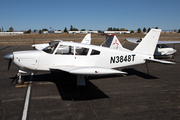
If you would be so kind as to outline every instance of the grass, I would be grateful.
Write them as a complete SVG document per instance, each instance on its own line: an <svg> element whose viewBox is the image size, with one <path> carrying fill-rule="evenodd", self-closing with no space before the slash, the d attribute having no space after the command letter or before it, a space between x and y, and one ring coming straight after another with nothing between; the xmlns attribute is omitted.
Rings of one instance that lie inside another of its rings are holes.
<svg viewBox="0 0 180 120"><path fill-rule="evenodd" d="M0 45L29 45L41 43L47 43L53 40L58 39L65 41L68 41L81 42L84 37L87 34L68 34L64 33L66 34L32 34L14 35L1 35L0 38ZM161 33L160 40L169 41L180 41L180 33ZM118 38L121 43L127 38L133 38L137 39L142 38L146 35L144 34L116 34ZM91 34L92 42L92 44L96 44L99 45L103 43L107 37L100 34Z"/></svg>

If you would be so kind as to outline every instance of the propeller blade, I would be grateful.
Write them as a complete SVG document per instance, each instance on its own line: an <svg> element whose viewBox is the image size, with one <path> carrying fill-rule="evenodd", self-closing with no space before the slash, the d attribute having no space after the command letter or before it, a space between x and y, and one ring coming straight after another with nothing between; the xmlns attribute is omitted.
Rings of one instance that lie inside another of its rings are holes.
<svg viewBox="0 0 180 120"><path fill-rule="evenodd" d="M11 83L12 84L15 80L17 77L17 73L16 75L13 79Z"/></svg>
<svg viewBox="0 0 180 120"><path fill-rule="evenodd" d="M9 60L8 67L8 71L10 69L11 63L14 58L13 52L13 48L11 52L11 53L5 55L4 58L8 60Z"/></svg>
<svg viewBox="0 0 180 120"><path fill-rule="evenodd" d="M8 67L8 71L10 68L12 59L9 59Z"/></svg>

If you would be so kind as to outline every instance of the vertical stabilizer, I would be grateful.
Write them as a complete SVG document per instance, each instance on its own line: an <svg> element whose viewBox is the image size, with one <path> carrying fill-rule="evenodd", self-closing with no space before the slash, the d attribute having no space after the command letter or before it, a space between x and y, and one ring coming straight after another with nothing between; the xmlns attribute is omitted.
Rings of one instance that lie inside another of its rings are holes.
<svg viewBox="0 0 180 120"><path fill-rule="evenodd" d="M106 43L107 47L114 49L122 49L123 48L121 44L116 36L117 35L108 35L106 39Z"/></svg>
<svg viewBox="0 0 180 120"><path fill-rule="evenodd" d="M161 29L151 29L149 32L144 38L133 51L139 53L153 56L157 43L160 35Z"/></svg>
<svg viewBox="0 0 180 120"><path fill-rule="evenodd" d="M87 34L84 38L81 43L86 44L91 44L91 34Z"/></svg>

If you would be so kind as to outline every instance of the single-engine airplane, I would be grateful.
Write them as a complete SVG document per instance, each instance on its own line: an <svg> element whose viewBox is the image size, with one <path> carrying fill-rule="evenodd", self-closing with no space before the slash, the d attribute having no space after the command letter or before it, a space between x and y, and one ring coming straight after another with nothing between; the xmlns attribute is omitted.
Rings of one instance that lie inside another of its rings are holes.
<svg viewBox="0 0 180 120"><path fill-rule="evenodd" d="M175 64L172 62L155 59L153 55L160 35L161 29L151 29L151 31L146 35L144 39L134 50L122 49L113 49L101 46L91 45L79 43L71 42L58 42L54 43L47 47L42 50L37 50L23 51L15 52L5 55L4 58L9 60L8 70L12 61L19 67L19 71L17 75L18 76L17 80L16 80L18 84L23 84L24 81L22 80L21 75L23 73L34 73L37 71L51 71L51 70L68 72L68 73L77 75L77 85L85 86L86 85L85 81L85 77L88 76L106 75L115 74L127 74L126 72L120 71L113 68L116 68L140 64L144 63L148 60L168 64ZM61 48L68 48L68 51L61 51Z"/></svg>
<svg viewBox="0 0 180 120"><path fill-rule="evenodd" d="M52 44L56 42L60 41L62 40L54 40L48 43L38 44L36 44L32 45L32 47L38 50L41 50ZM91 44L91 34L87 34L83 39L81 42L81 43L86 44Z"/></svg>
<svg viewBox="0 0 180 120"><path fill-rule="evenodd" d="M175 44L180 43L180 41L158 41L154 54L154 57L157 58L166 57L170 58L174 58L174 55L173 54L178 51L166 45L167 44ZM138 44L144 39L137 39L129 38L124 40L134 43Z"/></svg>

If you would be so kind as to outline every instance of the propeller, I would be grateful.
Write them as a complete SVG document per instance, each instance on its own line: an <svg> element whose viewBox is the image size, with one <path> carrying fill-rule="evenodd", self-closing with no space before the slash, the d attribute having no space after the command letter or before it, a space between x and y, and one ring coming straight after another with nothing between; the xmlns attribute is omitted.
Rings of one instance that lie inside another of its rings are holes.
<svg viewBox="0 0 180 120"><path fill-rule="evenodd" d="M8 65L8 71L10 69L11 63L14 58L13 51L12 49L11 53L8 54L3 57L8 60L9 60Z"/></svg>
<svg viewBox="0 0 180 120"><path fill-rule="evenodd" d="M11 83L12 84L15 80L17 77L17 73L16 75L13 79Z"/></svg>

